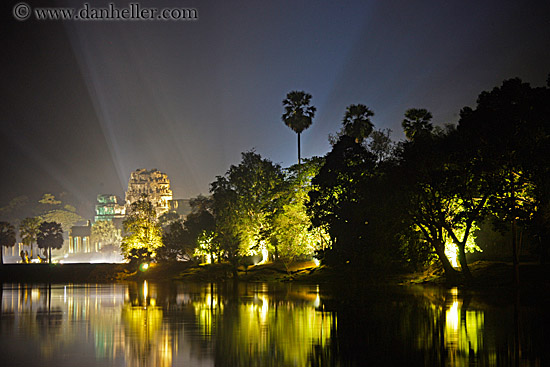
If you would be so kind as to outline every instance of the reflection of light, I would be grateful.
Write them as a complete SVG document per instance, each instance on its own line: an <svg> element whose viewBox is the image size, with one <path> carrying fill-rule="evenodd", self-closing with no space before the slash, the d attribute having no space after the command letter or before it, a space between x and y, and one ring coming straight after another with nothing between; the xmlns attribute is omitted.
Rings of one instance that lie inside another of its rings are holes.
<svg viewBox="0 0 550 367"><path fill-rule="evenodd" d="M260 295L259 298L262 302L262 304L260 312L260 318L262 322L265 322L267 318L268 310L268 301L265 295Z"/></svg>
<svg viewBox="0 0 550 367"><path fill-rule="evenodd" d="M318 308L320 305L320 297L318 293L316 296L316 298L313 305L314 305L315 308Z"/></svg>
<svg viewBox="0 0 550 367"><path fill-rule="evenodd" d="M146 300L148 295L148 285L146 279L143 284L143 292L144 300Z"/></svg>
<svg viewBox="0 0 550 367"><path fill-rule="evenodd" d="M459 308L458 310L459 305L458 300L454 300L452 306L446 312L446 326L454 331L457 331L459 327Z"/></svg>

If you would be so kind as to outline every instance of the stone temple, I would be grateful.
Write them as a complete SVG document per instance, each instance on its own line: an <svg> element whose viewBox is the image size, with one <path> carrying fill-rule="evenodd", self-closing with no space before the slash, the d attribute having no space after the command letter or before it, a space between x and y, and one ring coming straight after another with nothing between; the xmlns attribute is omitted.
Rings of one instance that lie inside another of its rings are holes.
<svg viewBox="0 0 550 367"><path fill-rule="evenodd" d="M163 173L156 169L149 170L143 169L137 169L136 171L132 172L129 181L125 199L126 209L126 213L128 213L130 205L141 197L142 194L146 194L153 205L157 210L157 217L170 210L170 204L173 198L169 180L167 174Z"/></svg>

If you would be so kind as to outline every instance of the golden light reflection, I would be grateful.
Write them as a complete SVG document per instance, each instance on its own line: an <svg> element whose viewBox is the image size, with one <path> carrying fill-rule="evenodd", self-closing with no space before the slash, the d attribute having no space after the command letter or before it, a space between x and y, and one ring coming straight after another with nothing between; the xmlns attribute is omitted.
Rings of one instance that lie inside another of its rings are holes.
<svg viewBox="0 0 550 367"><path fill-rule="evenodd" d="M458 289L453 287L448 294L447 302L448 307L445 312L445 329L444 334L445 346L448 351L448 355L451 365L458 365L463 362L475 360L479 351L483 344L484 318L484 312L479 310L472 310L464 309L462 300L459 296Z"/></svg>

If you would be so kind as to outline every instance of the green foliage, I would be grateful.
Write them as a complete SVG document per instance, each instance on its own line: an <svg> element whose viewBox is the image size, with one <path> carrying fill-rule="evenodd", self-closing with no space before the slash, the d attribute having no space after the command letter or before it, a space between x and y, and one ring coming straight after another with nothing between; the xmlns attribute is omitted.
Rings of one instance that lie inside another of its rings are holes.
<svg viewBox="0 0 550 367"><path fill-rule="evenodd" d="M230 167L225 176L218 176L216 181L211 184L211 191L214 202L213 208L216 221L216 239L230 260L236 263L235 257L253 255L265 249L267 245L262 235L263 231L270 227L269 219L276 208L278 198L281 194L284 182L284 176L281 167L253 152L242 153L242 160L239 165Z"/></svg>
<svg viewBox="0 0 550 367"><path fill-rule="evenodd" d="M268 248L276 257L290 262L303 255L312 255L318 250L330 246L330 239L323 227L313 227L310 219L306 211L306 203L309 199L308 194L311 187L311 180L318 172L324 162L322 158L307 159L301 166L294 166L288 169L288 174L285 180L285 187L283 192L279 197L279 202L276 209L271 218L269 230L266 230L266 242L270 244Z"/></svg>
<svg viewBox="0 0 550 367"><path fill-rule="evenodd" d="M162 239L162 231L158 223L155 209L153 205L148 199L146 195L142 195L138 200L130 205L129 213L123 223L124 229L126 234L123 238L121 248L123 256L129 259L135 252L134 250L138 250L142 253L147 253L151 255L151 258L155 258L157 249L163 246Z"/></svg>

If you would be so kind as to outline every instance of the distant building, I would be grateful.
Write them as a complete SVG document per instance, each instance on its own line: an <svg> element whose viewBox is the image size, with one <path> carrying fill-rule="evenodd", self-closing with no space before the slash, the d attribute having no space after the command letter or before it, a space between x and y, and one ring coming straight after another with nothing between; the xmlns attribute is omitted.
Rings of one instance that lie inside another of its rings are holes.
<svg viewBox="0 0 550 367"><path fill-rule="evenodd" d="M76 253L96 252L99 250L96 245L91 243L91 225L89 220L85 226L73 226L69 231L69 254Z"/></svg>
<svg viewBox="0 0 550 367"><path fill-rule="evenodd" d="M95 208L96 212L95 218L95 222L104 220L115 221L115 219L122 220L125 216L126 211L125 206L118 204L118 200L116 196L111 194L101 194L97 196L97 203Z"/></svg>
<svg viewBox="0 0 550 367"><path fill-rule="evenodd" d="M128 213L130 205L137 200L144 194L148 195L148 200L155 206L158 216L170 210L170 202L172 199L172 191L170 187L170 182L166 174L154 169L149 171L145 169L139 169L131 173L126 194L125 202L126 206L126 213Z"/></svg>

